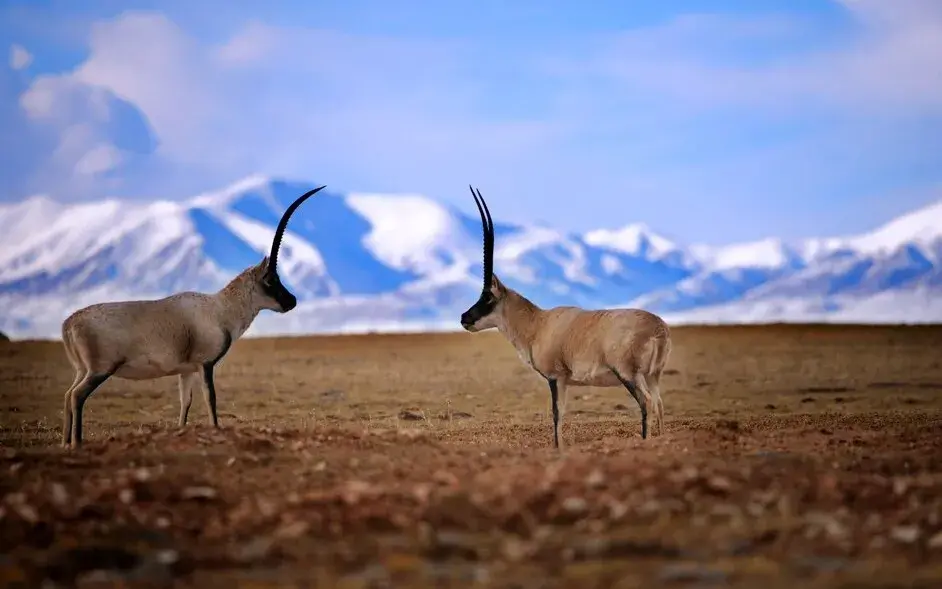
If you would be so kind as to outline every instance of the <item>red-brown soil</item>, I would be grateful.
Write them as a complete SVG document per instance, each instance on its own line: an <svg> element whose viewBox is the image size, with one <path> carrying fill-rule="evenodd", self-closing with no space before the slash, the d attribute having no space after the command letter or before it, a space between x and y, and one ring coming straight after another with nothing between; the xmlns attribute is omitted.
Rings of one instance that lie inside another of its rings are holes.
<svg viewBox="0 0 942 589"><path fill-rule="evenodd" d="M62 396L73 376L58 343L0 342L0 583L36 588L51 581L61 586L109 586L542 587L941 587L942 575L942 327L771 326L673 329L675 346L664 385L666 433L641 440L639 411L626 392L616 389L571 389L562 453L553 449L548 389L496 334L365 336L241 340L217 370L220 430L209 428L202 400L195 398L187 427L178 430L175 379L138 383L116 380L106 383L85 405L85 445L77 452L59 448Z"/></svg>

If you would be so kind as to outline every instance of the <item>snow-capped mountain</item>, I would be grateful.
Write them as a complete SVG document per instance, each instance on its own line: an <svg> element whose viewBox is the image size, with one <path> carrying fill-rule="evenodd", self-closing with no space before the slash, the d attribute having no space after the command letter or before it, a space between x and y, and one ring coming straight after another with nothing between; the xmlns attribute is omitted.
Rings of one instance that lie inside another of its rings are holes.
<svg viewBox="0 0 942 589"><path fill-rule="evenodd" d="M865 235L787 243L774 239L718 247L675 244L640 224L577 235L546 227L496 223L495 267L501 278L543 307L563 304L644 306L675 322L789 320L932 321L942 319L942 308L933 298L942 286L942 207L940 203L895 220ZM17 337L58 337L61 320L80 306L107 300L155 298L181 290L213 291L268 252L275 225L286 205L315 184L251 177L216 193L200 195L186 201L132 202L120 199L68 206L42 196L0 207L0 329ZM284 239L278 267L283 279L302 303L290 314L261 313L249 334L411 329L455 329L459 313L475 300L480 289L481 232L479 219L426 196L406 194L340 194L326 189L303 205L293 216Z"/></svg>
<svg viewBox="0 0 942 589"><path fill-rule="evenodd" d="M214 194L202 194L188 201L139 203L112 199L90 204L62 205L42 196L0 208L0 330L19 336L58 336L60 322L72 311L91 302L132 298L154 298L182 290L213 291L267 253L280 215L292 200L315 185L253 177ZM279 260L279 273L303 304L289 315L261 314L251 333L368 329L453 327L461 310L475 300L480 289L481 233L480 219L420 195L338 194L327 188L298 209L287 228ZM675 259L625 252L545 227L522 227L496 222L496 260L501 278L545 304L613 304L673 284L690 272ZM663 244L665 240L650 233L649 239Z"/></svg>

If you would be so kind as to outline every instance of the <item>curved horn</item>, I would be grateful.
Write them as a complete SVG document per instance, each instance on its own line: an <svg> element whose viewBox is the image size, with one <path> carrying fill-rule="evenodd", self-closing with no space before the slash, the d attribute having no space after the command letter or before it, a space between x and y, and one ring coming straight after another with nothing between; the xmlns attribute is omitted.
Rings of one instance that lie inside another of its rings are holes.
<svg viewBox="0 0 942 589"><path fill-rule="evenodd" d="M494 235L493 223L485 201L479 190L475 194L475 189L469 185L479 211L481 218L483 230L483 238L484 242L483 249L483 291L486 291L490 286L493 273Z"/></svg>
<svg viewBox="0 0 942 589"><path fill-rule="evenodd" d="M281 218L275 232L268 264L268 273L276 273L277 258L283 236L285 230L289 219L294 212L305 200L325 187L321 186L304 194L294 201L287 209Z"/></svg>

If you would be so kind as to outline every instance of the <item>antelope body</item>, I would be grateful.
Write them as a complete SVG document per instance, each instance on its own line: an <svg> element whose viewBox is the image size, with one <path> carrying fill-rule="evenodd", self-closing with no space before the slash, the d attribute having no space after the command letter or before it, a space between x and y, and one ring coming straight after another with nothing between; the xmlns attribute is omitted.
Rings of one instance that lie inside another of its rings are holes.
<svg viewBox="0 0 942 589"><path fill-rule="evenodd" d="M75 371L74 382L65 394L62 445L76 447L82 443L82 415L85 402L97 388L112 376L132 380L143 380L179 375L180 410L179 427L185 426L193 394L202 377L205 401L214 427L218 427L214 369L233 344L249 327L260 311L265 309L285 314L297 305L297 299L281 282L277 272L277 257L288 220L298 206L309 197L325 187L321 187L304 194L292 203L281 218L272 243L271 253L259 263L244 270L216 293L181 292L161 299L99 303L75 311L62 324L62 338L67 357Z"/></svg>
<svg viewBox="0 0 942 589"><path fill-rule="evenodd" d="M547 381L550 390L554 425L554 447L560 447L560 430L566 407L568 386L625 387L638 404L641 411L642 438L648 438L648 408L654 410L657 433L661 435L663 424L663 404L660 393L660 380L671 351L670 331L665 322L655 314L639 309L615 309L587 310L571 306L542 309L521 294L503 284L493 272L494 231L489 211L481 194L472 190L482 221L484 236L484 285L479 300L461 315L461 324L469 333L495 328L513 345L521 359Z"/></svg>

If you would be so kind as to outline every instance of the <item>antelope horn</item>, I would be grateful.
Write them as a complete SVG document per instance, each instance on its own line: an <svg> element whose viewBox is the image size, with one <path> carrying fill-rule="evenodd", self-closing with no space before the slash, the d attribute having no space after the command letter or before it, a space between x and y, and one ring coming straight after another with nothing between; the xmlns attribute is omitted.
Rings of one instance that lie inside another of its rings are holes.
<svg viewBox="0 0 942 589"><path fill-rule="evenodd" d="M494 235L493 223L485 201L478 189L475 194L475 189L469 185L481 217L483 232L483 268L484 270L483 291L486 291L490 286L493 273Z"/></svg>
<svg viewBox="0 0 942 589"><path fill-rule="evenodd" d="M304 194L294 201L287 209L281 218L275 232L268 264L268 272L274 274L276 271L277 259L283 236L285 230L289 219L294 212L305 200L325 187L321 186Z"/></svg>

